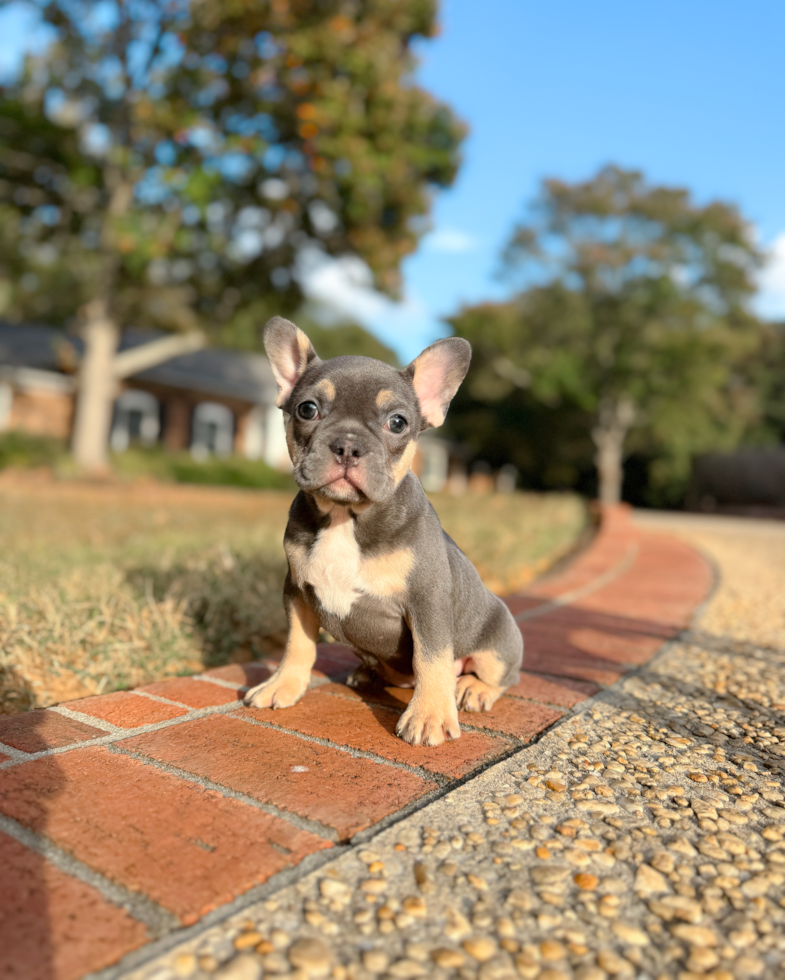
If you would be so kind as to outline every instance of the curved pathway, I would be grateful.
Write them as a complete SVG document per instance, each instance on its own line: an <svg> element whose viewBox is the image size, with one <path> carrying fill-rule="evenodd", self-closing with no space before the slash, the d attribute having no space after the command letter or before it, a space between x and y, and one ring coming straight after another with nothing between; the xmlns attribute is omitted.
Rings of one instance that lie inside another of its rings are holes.
<svg viewBox="0 0 785 980"><path fill-rule="evenodd" d="M412 748L393 736L395 724L410 692L393 689L361 697L340 683L354 658L337 646L322 647L311 690L299 705L283 713L243 708L242 692L269 672L268 663L234 666L0 720L0 858L12 887L0 895L0 925L10 940L0 945L0 965L10 977L75 978L100 970L102 976L175 977L214 974L249 978L278 973L360 979L379 973L396 977L461 974L486 980L545 975L546 965L568 977L573 966L613 971L590 963L589 935L570 939L564 886L577 887L554 856L574 837L577 867L606 868L624 859L608 853L607 832L620 838L637 811L615 800L616 790L603 782L570 792L572 755L583 750L588 719L625 723L614 704L644 677L639 668L686 626L711 586L712 571L692 546L633 524L625 508L607 514L595 542L563 571L509 601L525 635L527 651L521 682L484 715L462 715L463 738L435 749ZM554 831L549 822L552 806L584 814ZM599 820L607 839L602 847L579 843ZM618 883L598 903L620 906ZM580 759L580 777L606 767ZM532 923L544 938L529 949Z"/></svg>

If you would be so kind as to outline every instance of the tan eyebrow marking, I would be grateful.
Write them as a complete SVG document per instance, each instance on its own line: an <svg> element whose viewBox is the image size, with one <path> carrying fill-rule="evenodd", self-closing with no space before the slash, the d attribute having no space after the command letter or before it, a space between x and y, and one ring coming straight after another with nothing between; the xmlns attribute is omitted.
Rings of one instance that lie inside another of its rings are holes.
<svg viewBox="0 0 785 980"><path fill-rule="evenodd" d="M318 383L315 388L315 391L323 395L330 400L334 400L336 393L335 385L329 379L325 378Z"/></svg>
<svg viewBox="0 0 785 980"><path fill-rule="evenodd" d="M394 393L388 389L383 389L376 395L376 403L378 407L382 408L394 398Z"/></svg>

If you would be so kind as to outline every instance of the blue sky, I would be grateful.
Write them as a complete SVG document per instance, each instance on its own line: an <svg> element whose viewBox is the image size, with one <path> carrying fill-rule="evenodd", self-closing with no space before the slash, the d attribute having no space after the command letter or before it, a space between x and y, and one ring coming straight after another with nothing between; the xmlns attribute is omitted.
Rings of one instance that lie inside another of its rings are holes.
<svg viewBox="0 0 785 980"><path fill-rule="evenodd" d="M505 287L495 277L499 251L543 177L554 175L570 180L584 179L608 161L642 169L654 181L689 187L701 203L717 197L737 203L767 246L776 248L776 259L763 283L760 309L769 316L785 317L785 4L778 0L740 4L722 0L647 0L637 3L619 0L549 0L441 0L441 36L419 45L418 83L449 104L470 125L463 165L454 187L436 196L432 232L404 266L405 302L396 307L369 291L361 268L324 269L314 283L314 292L344 305L407 360L446 330L439 319L466 303L505 296ZM0 71L29 38L29 29L10 11L0 15Z"/></svg>

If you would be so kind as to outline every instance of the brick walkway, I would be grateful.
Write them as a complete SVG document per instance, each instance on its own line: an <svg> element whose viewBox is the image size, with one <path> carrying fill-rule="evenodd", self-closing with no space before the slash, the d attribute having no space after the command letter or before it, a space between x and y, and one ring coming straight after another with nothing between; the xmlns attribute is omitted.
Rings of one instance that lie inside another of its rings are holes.
<svg viewBox="0 0 785 980"><path fill-rule="evenodd" d="M0 975L28 980L68 980L113 964L132 951L172 931L235 910L290 880L348 842L356 843L529 742L586 698L643 663L686 625L711 586L710 567L684 542L633 527L624 508L608 513L593 544L561 573L508 600L525 634L526 656L521 681L487 714L461 714L462 739L436 748L412 748L393 735L396 721L411 692L390 688L373 696L356 693L340 683L356 661L344 647L322 645L310 690L295 708L275 712L242 707L243 691L270 675L270 661L219 668L199 676L159 682L133 691L94 697L22 715L0 718L0 866L4 867L0 903Z"/></svg>

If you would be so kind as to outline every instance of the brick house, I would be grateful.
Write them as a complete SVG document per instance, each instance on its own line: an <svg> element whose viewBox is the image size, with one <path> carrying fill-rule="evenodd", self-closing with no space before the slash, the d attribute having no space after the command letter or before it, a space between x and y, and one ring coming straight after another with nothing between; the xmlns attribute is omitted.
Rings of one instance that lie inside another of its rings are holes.
<svg viewBox="0 0 785 980"><path fill-rule="evenodd" d="M196 458L235 453L253 459L260 459L277 468L287 468L288 458L279 410L275 406L277 387L267 360L263 355L208 349L176 356L159 365L135 374L121 383L115 405L109 445L116 452L135 444L150 446L159 443L171 450L190 450ZM76 394L75 371L81 351L80 339L49 327L0 324L0 431L13 429L65 439L71 434ZM125 331L119 349L127 350L155 338L147 332Z"/></svg>
<svg viewBox="0 0 785 980"><path fill-rule="evenodd" d="M262 355L211 348L180 355L125 379L119 386L110 435L110 449L119 453L133 445L150 446L160 444L173 451L190 450L196 459L235 453L286 471L290 468L280 411L276 406L277 387L268 360ZM46 326L0 324L0 430L21 430L35 435L70 438L76 395L76 371L82 346L79 338ZM413 467L428 491L464 492L467 484L467 456L461 447L427 433L420 439ZM156 338L154 334L129 330L122 335L120 350L127 350Z"/></svg>

